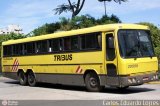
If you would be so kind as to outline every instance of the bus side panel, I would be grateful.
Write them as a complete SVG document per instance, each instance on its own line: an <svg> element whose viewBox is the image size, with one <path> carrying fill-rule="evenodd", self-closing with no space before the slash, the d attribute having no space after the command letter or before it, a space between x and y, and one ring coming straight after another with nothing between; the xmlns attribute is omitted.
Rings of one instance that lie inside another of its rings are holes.
<svg viewBox="0 0 160 106"><path fill-rule="evenodd" d="M84 74L86 70L93 70L99 75L104 75L106 74L106 70L105 72L104 68L102 61L103 63L103 58L102 51L98 51L94 52L88 52L78 53L58 54L46 55L26 56L20 57L4 58L3 63L4 63L4 67L8 67L8 69L6 68L4 72L4 76L14 79L18 79L17 77L17 73L18 69L20 69L24 71L26 73L28 69L32 70L35 73L37 81L40 82L57 83L61 84L76 85L84 85ZM58 56L63 56L72 55L72 59L70 60L58 60L56 57L55 59L55 55ZM100 81L103 82L105 81ZM18 62L18 66L17 64Z"/></svg>
<svg viewBox="0 0 160 106"><path fill-rule="evenodd" d="M3 77L10 78L16 80L18 80L17 72L4 72L2 73Z"/></svg>
<svg viewBox="0 0 160 106"><path fill-rule="evenodd" d="M102 71L102 67L101 69L102 64L92 65L94 64L82 65L84 64L78 65L71 65L67 64L69 65L49 65L39 66L41 65L33 66L19 66L20 69L31 69L35 74L37 82L42 82L51 83L60 84L71 85L84 86L84 76L85 70L89 70L88 69L94 70L98 73L99 69L100 70ZM3 76L9 78L17 80L18 79L17 72L3 72ZM100 76L102 75L100 74L99 74Z"/></svg>
<svg viewBox="0 0 160 106"><path fill-rule="evenodd" d="M47 74L41 73L43 74L37 73L36 74L36 78L38 82L42 82L51 83L58 84L71 85L84 86L84 85L83 75L81 74L77 75L73 75L69 74L71 75L67 74L68 75L64 74L49 74L45 73Z"/></svg>

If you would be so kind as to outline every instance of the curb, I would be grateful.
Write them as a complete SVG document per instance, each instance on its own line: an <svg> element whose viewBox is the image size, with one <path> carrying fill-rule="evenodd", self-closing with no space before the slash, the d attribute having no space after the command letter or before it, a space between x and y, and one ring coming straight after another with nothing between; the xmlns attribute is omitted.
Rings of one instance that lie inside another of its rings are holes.
<svg viewBox="0 0 160 106"><path fill-rule="evenodd" d="M149 82L146 84L160 84L160 81L155 81L153 82Z"/></svg>

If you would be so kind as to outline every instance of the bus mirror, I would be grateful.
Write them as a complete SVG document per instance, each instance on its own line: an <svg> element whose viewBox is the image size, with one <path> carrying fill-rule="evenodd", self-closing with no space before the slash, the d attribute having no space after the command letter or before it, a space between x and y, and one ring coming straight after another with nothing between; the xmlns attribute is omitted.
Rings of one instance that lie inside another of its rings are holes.
<svg viewBox="0 0 160 106"><path fill-rule="evenodd" d="M112 37L108 37L108 48L110 49L114 49L114 38Z"/></svg>

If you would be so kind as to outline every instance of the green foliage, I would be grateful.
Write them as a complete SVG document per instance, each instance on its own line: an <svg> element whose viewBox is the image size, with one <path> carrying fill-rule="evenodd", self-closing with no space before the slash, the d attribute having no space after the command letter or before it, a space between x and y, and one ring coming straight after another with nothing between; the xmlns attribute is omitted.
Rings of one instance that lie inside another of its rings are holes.
<svg viewBox="0 0 160 106"><path fill-rule="evenodd" d="M9 40L14 39L12 40L19 39L27 37L26 36L22 34L19 34L12 33L8 34L1 34L0 37L0 43L3 43L1 42Z"/></svg>
<svg viewBox="0 0 160 106"><path fill-rule="evenodd" d="M146 25L150 28L151 32L152 37L151 35L153 44L155 50L155 54L160 58L160 29L158 29L158 27L151 23L143 22L142 22L138 24Z"/></svg>
<svg viewBox="0 0 160 106"><path fill-rule="evenodd" d="M75 16L75 17L71 19L67 19L63 17L63 19L62 17L60 21L61 25L60 31L61 30L67 30L76 29L85 28L97 25L107 24L114 23L119 23L121 22L119 18L118 17L114 15L108 16L103 16L99 19L95 19L95 18L89 15L82 15L80 16Z"/></svg>
<svg viewBox="0 0 160 106"><path fill-rule="evenodd" d="M48 34L53 33L59 29L60 27L60 23L56 22L56 23L47 24L43 25L42 26L38 28L33 30L33 31L26 35L29 36L36 36Z"/></svg>
<svg viewBox="0 0 160 106"><path fill-rule="evenodd" d="M60 24L61 22L61 26L60 30L68 30L75 29L84 28L92 26L96 24L96 22L95 18L94 18L89 15L83 15L81 16L77 16L71 19L67 19L63 17L62 19L61 17Z"/></svg>
<svg viewBox="0 0 160 106"><path fill-rule="evenodd" d="M108 24L117 23L121 23L121 21L117 16L112 14L111 16L106 16L108 15L101 16L103 17L99 19L98 18L97 23L101 25L104 24Z"/></svg>
<svg viewBox="0 0 160 106"><path fill-rule="evenodd" d="M120 19L116 16L115 15L107 16L103 16L99 19L95 19L95 18L89 15L83 15L79 16L75 16L74 18L70 19L68 17L68 19L64 17L60 18L59 22L48 24L46 24L34 30L26 36L35 36L48 34L53 33L56 31L66 31L70 30L75 29L85 28L97 25L107 24L114 23L121 23Z"/></svg>

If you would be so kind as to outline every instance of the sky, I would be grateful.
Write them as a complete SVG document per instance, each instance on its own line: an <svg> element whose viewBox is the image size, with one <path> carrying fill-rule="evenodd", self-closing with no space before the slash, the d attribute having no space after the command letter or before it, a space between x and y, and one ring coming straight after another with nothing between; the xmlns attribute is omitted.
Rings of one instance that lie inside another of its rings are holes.
<svg viewBox="0 0 160 106"><path fill-rule="evenodd" d="M69 18L71 17L71 13L63 13L60 15L55 15L55 12L52 10L54 9L59 5L65 3L69 0L0 0L0 28L4 28L11 24L15 24L20 26L21 27L22 27L24 33L26 34L32 31L36 28L37 28L46 23L52 23L58 21L60 17L65 17ZM160 0L128 0L127 2L119 4L114 2L106 2L107 12L108 15L114 14L119 17L122 22L125 23L149 22L154 24L159 27L160 27ZM79 15L83 15L88 14L96 18L101 18L104 13L104 6L103 2L98 2L98 0L86 0L86 1ZM75 0L71 0L72 2L77 1Z"/></svg>

